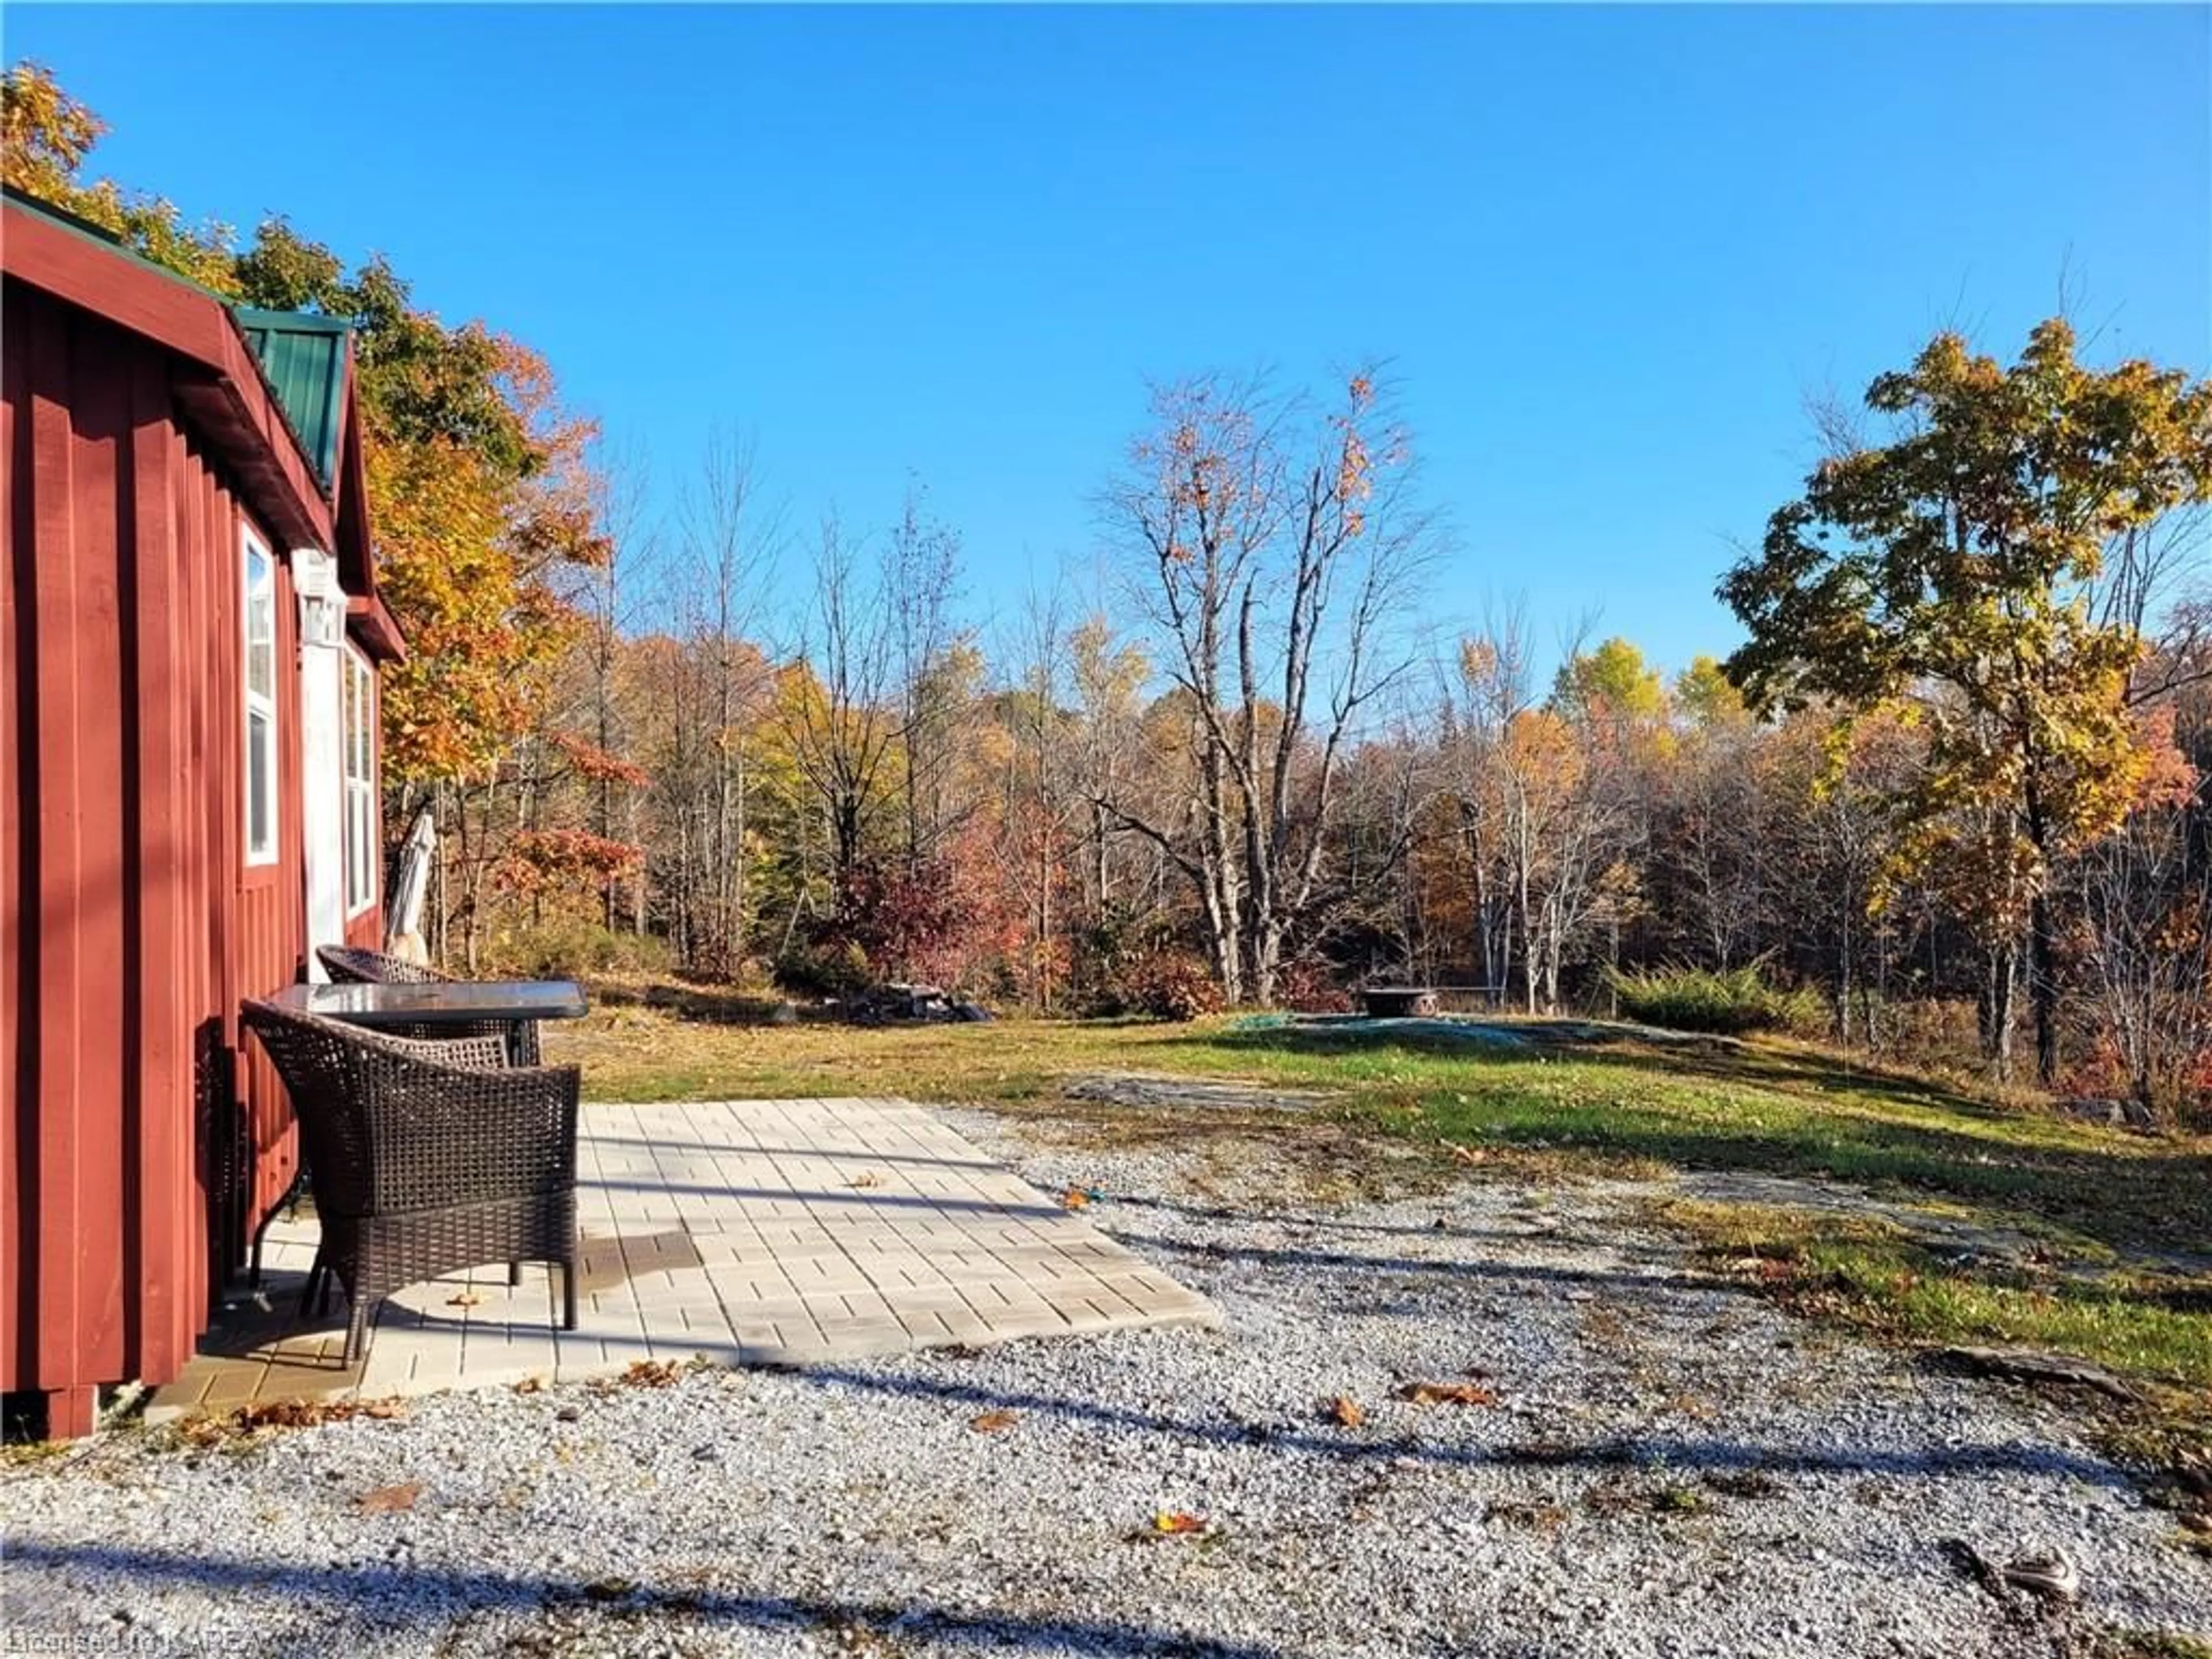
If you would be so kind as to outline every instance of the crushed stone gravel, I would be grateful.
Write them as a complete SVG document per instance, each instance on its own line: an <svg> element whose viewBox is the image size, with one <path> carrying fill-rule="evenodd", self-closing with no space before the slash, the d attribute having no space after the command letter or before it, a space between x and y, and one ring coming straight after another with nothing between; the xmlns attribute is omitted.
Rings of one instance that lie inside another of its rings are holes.
<svg viewBox="0 0 2212 1659"><path fill-rule="evenodd" d="M2172 1526L2046 1402L2021 1391L1922 1372L1907 1358L1798 1322L1698 1268L1600 1190L1473 1182L1441 1194L1340 1206L1292 1200L1261 1166L1225 1184L1218 1156L1063 1143L1044 1124L957 1111L956 1127L1045 1190L1088 1188L1097 1224L1218 1303L1226 1325L936 1352L791 1372L694 1370L669 1385L458 1394L410 1402L404 1412L197 1448L128 1431L9 1470L0 1488L0 1631L38 1650L272 1655L1194 1655L1208 1659L1381 1659L1384 1656L2014 1659L2086 1654L2100 1630L2212 1634L2212 1566L2174 1547ZM2081 1570L2077 1609L1999 1599L1958 1566L1954 1539L1996 1561L2057 1547ZM1404 1397L1418 1382L1470 1383L1467 1405Z"/></svg>

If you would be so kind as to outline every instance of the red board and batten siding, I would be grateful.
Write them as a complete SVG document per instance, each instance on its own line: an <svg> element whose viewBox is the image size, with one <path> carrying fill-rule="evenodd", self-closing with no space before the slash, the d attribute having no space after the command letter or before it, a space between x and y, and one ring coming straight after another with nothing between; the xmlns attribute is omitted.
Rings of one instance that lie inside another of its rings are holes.
<svg viewBox="0 0 2212 1659"><path fill-rule="evenodd" d="M100 1383L172 1378L191 1356L217 1282L297 1167L289 1103L258 1048L239 1042L238 1002L298 978L305 951L296 610L283 551L304 527L329 546L328 507L291 487L298 455L260 453L269 427L265 390L139 331L172 301L156 290L132 309L74 303L86 251L55 244L51 291L15 279L27 229L11 208L0 372L0 1387L46 1392L51 1433L84 1432ZM276 559L278 840L273 864L244 863L241 538L249 526Z"/></svg>

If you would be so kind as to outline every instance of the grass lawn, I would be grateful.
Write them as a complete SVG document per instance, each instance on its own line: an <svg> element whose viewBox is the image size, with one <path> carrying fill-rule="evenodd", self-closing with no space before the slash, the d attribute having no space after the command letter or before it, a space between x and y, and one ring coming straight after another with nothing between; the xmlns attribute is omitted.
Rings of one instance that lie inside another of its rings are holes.
<svg viewBox="0 0 2212 1659"><path fill-rule="evenodd" d="M1062 1082L1086 1073L1130 1071L1215 1077L1329 1091L1322 1115L1353 1143L1394 1149L1391 1179L1404 1179L1410 1152L1437 1172L1516 1174L1534 1178L1720 1170L1851 1182L1888 1201L1875 1218L1764 1203L1657 1202L1654 1218L1695 1236L1711 1261L1820 1312L1911 1340L2025 1343L2073 1352L2165 1390L2188 1418L2212 1419L2212 1139L2141 1137L1912 1074L1860 1066L1815 1048L1784 1042L1536 1042L1517 1048L1435 1038L1392 1039L1224 1018L1185 1025L1036 1021L903 1029L736 1024L713 998L670 997L675 1006L615 1006L605 997L588 1020L547 1032L548 1058L580 1061L592 1098L637 1100L849 1094L981 1103L1096 1117L1098 1109L1060 1100ZM1235 1114L1237 1135L1295 1137L1313 1115ZM1976 1226L2028 1237L2029 1250L1983 1254L1944 1241ZM1151 1133L1197 1135L1205 1127L1188 1115L1152 1125ZM1923 1212L1952 1230L1933 1243L1910 1224ZM1125 1114L1115 1133L1147 1132Z"/></svg>

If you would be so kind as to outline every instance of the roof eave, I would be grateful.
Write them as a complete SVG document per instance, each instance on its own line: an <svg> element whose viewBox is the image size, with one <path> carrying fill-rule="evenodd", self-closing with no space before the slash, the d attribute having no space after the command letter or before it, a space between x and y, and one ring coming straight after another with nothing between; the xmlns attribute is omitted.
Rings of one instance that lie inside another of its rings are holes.
<svg viewBox="0 0 2212 1659"><path fill-rule="evenodd" d="M379 664L396 664L406 661L407 647L396 617L380 597L351 598L348 605L348 631Z"/></svg>
<svg viewBox="0 0 2212 1659"><path fill-rule="evenodd" d="M218 297L9 200L0 205L0 270L158 344L187 365L178 379L179 400L252 492L253 504L276 532L297 544L330 550L335 538L333 514L308 459L231 310Z"/></svg>

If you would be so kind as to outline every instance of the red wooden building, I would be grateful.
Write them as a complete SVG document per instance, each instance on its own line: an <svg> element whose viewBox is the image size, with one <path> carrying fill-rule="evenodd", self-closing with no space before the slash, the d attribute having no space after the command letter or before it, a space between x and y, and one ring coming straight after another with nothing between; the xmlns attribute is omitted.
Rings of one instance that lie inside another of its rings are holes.
<svg viewBox="0 0 2212 1659"><path fill-rule="evenodd" d="M169 1380L191 1357L218 1287L297 1167L289 1105L263 1057L240 1043L238 1003L304 976L315 944L380 942L374 678L403 647L375 586L348 332L321 317L247 312L123 250L94 229L11 193L0 204L0 1389L44 1395L49 1433L88 1431L104 1384Z"/></svg>

